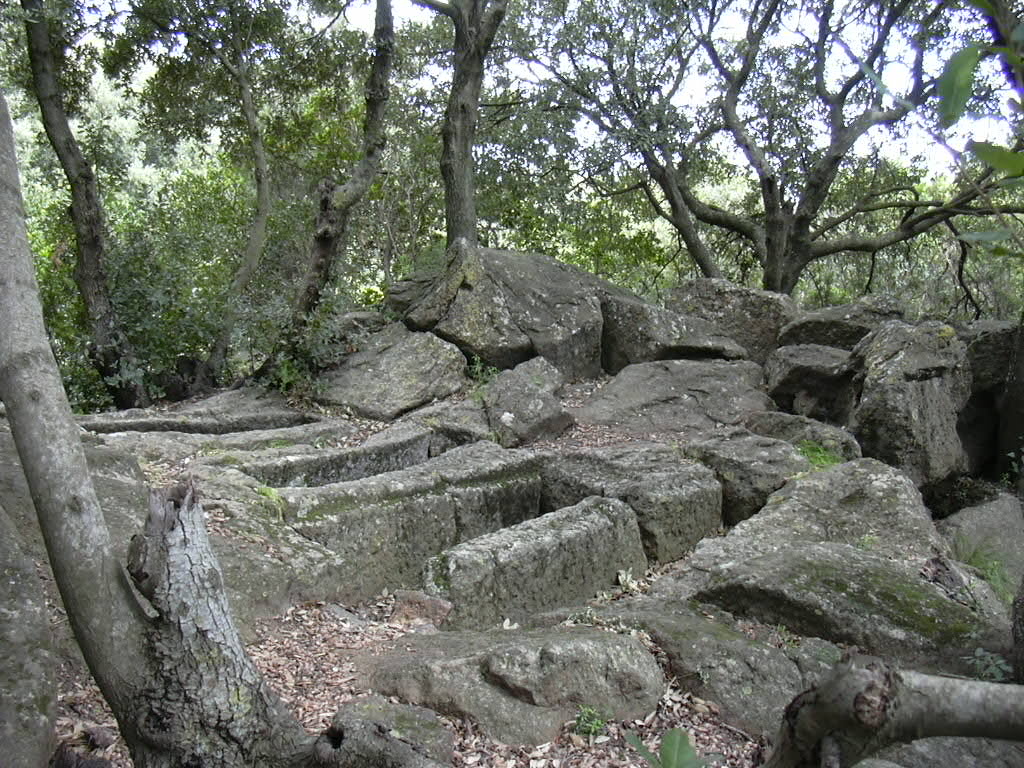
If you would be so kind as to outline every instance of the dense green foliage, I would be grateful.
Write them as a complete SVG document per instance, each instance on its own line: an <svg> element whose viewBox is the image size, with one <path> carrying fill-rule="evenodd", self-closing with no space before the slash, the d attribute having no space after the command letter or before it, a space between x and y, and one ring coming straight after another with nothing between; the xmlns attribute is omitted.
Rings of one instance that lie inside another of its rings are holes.
<svg viewBox="0 0 1024 768"><path fill-rule="evenodd" d="M756 242L773 200L799 208L837 131L823 95L849 83L843 126L867 109L899 110L844 149L815 216L833 239L896 231L915 213L945 204L998 155L964 157L960 168L936 166L935 130L956 141L957 124L999 109L1006 90L999 68L985 60L985 26L972 10L935 16L929 3L846 3L856 24L839 25L818 11L779 2L760 7L768 34L754 39L741 2L692 6L689 22L679 24L677 3L593 0L564 7L554 2L511 7L488 63L476 151L480 242L490 246L546 251L657 301L683 279L700 275L693 243L707 250L723 276L754 287L765 283L769 263ZM99 176L110 240L109 267L112 297L140 354L147 384L157 397L182 359L203 360L231 302L238 312L229 361L234 375L252 372L275 350L310 248L318 182L344 178L359 158L370 33L352 23L363 11L326 3L217 5L146 0L133 15L108 17L72 3L48 5L62 57L62 82L78 140ZM307 327L307 359L319 367L339 356L333 321L340 312L379 304L392 281L443 263L443 197L437 163L450 62L450 32L435 14L421 14L400 27L383 172L357 211L325 300ZM793 294L809 306L847 302L865 293L895 293L913 314L957 321L1018 316L1024 270L1010 248L980 247L987 231L1015 228L1020 186L1005 184L917 233L874 250L847 248L818 253L802 267ZM68 196L28 94L19 14L5 7L6 89L15 105L30 231L51 337L74 404L82 408L105 407L108 397L88 361L88 329L73 278L75 238L66 214ZM268 160L270 212L258 267L240 297L231 292L257 209L252 125L258 125ZM689 235L673 217L671 188L655 178L660 166L676 172L697 200ZM756 67L735 94L736 123L722 118L729 78L756 42ZM924 82L931 84L948 61L939 101L916 93L905 76L914 68L917 40ZM247 121L233 69L244 63L258 121ZM819 72L810 57L815 30L824 30L834 64ZM978 215L994 208L1005 217L998 225ZM764 196L769 183L778 184L782 197ZM882 54L871 59L870 41L878 40Z"/></svg>

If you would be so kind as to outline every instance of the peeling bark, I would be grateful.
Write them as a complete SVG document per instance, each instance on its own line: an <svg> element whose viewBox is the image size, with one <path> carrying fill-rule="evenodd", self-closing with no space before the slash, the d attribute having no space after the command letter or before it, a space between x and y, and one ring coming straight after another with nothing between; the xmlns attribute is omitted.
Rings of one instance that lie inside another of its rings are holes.
<svg viewBox="0 0 1024 768"><path fill-rule="evenodd" d="M847 768L869 757L889 744L936 736L982 737L1011 740L1024 740L1024 690L1019 686L929 675L898 669L877 658L859 656L839 663L831 675L816 687L799 695L787 706L774 750L766 763L766 768L811 768L826 765L830 768Z"/></svg>

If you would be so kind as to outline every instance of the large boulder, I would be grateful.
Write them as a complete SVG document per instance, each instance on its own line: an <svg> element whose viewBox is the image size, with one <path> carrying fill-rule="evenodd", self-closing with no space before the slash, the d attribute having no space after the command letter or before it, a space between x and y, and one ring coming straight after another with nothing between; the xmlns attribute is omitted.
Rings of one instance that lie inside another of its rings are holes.
<svg viewBox="0 0 1024 768"><path fill-rule="evenodd" d="M938 530L946 538L957 558L980 568L986 577L1002 582L999 586L1004 595L1012 597L1024 576L1024 512L1019 498L1015 494L1003 493L993 500L976 506L965 508L936 523Z"/></svg>
<svg viewBox="0 0 1024 768"><path fill-rule="evenodd" d="M747 350L749 359L762 364L776 347L779 330L799 315L799 310L791 298L785 295L738 286L726 280L701 278L689 281L677 287L666 302L667 308L681 314L702 318L712 323L720 333L734 340Z"/></svg>
<svg viewBox="0 0 1024 768"><path fill-rule="evenodd" d="M684 449L687 455L701 462L713 470L722 487L722 519L728 525L733 525L754 515L761 509L770 494L778 489L793 475L811 470L811 464L791 443L755 434L739 427L719 431L704 439L687 443Z"/></svg>
<svg viewBox="0 0 1024 768"><path fill-rule="evenodd" d="M445 272L431 281L398 287L392 306L403 314L409 328L428 330L458 346L468 357L477 356L486 364L508 369L537 355L546 358L569 378L592 378L601 372L602 296L623 291L583 271L543 255L471 247L459 240L449 251Z"/></svg>
<svg viewBox="0 0 1024 768"><path fill-rule="evenodd" d="M626 366L635 363L669 359L697 359L712 358L735 359L746 357L746 350L732 339L721 334L712 323L702 318L682 315L647 303L632 297L611 294L604 297L601 304L604 318L602 364L607 372L614 374Z"/></svg>
<svg viewBox="0 0 1024 768"><path fill-rule="evenodd" d="M555 394L564 382L563 374L542 356L520 364L511 370L500 373L484 389L482 399L489 423L499 443L505 447L515 447L538 439L555 437L573 424L573 417L563 406Z"/></svg>
<svg viewBox="0 0 1024 768"><path fill-rule="evenodd" d="M763 411L751 414L744 420L744 426L754 433L790 442L798 447L819 447L825 451L844 460L850 460L862 457L861 449L854 436L843 428L828 424L803 416L775 411Z"/></svg>
<svg viewBox="0 0 1024 768"><path fill-rule="evenodd" d="M852 385L853 375L848 366L850 353L837 348L817 345L782 346L772 352L765 364L765 375L767 392L783 411L835 424L846 424L855 401Z"/></svg>
<svg viewBox="0 0 1024 768"><path fill-rule="evenodd" d="M979 321L959 330L959 336L967 347L967 355L972 375L971 397L960 413L958 429L968 460L968 471L974 475L999 473L1005 465L1006 457L998 456L1000 407L1010 362L1013 358L1018 323L1009 321Z"/></svg>
<svg viewBox="0 0 1024 768"><path fill-rule="evenodd" d="M853 412L851 426L866 456L874 457L902 470L920 486L931 485L967 469L967 459L957 428L959 413L967 402L971 391L971 378L965 347L952 327L939 322L927 322L917 326L890 321L865 338L853 351L851 364L857 372L860 396Z"/></svg>
<svg viewBox="0 0 1024 768"><path fill-rule="evenodd" d="M316 398L319 402L349 407L356 413L369 418L389 420L415 408L458 392L466 385L465 358L456 347L431 334L410 332L401 323L393 323L380 332L369 337L358 351L348 356L340 366L319 376Z"/></svg>
<svg viewBox="0 0 1024 768"><path fill-rule="evenodd" d="M749 361L702 361L675 360L644 363L628 366L592 396L574 415L579 423L609 425L630 433L697 433L725 425L739 424L750 413L772 408L774 404L761 388L762 371L759 365Z"/></svg>
<svg viewBox="0 0 1024 768"><path fill-rule="evenodd" d="M781 329L778 339L779 346L800 345L819 345L851 350L865 336L887 321L903 319L903 312L898 302L889 296L864 296L854 303L828 307L804 313Z"/></svg>
<svg viewBox="0 0 1024 768"><path fill-rule="evenodd" d="M665 681L657 662L636 638L580 626L526 631L454 632L404 637L401 649L382 656L365 657L361 662L370 686L375 691L452 716L473 718L490 737L505 743L534 745L555 739L565 721L572 719L582 706L592 707L610 719L627 720L645 716L654 709L664 690Z"/></svg>
<svg viewBox="0 0 1024 768"><path fill-rule="evenodd" d="M558 606L589 599L617 585L619 572L629 572L636 578L645 573L647 566L634 513L624 502L592 496L577 504L471 540L443 552L428 561L423 580L426 591L450 601L454 606L445 623L450 628L481 628L509 619L517 621Z"/></svg>
<svg viewBox="0 0 1024 768"><path fill-rule="evenodd" d="M675 447L657 443L633 442L545 454L541 466L543 481L542 510L551 511L574 504L589 496L604 496L625 501L635 512L645 553L651 562L666 563L680 558L706 536L715 532L722 524L722 492L713 472L706 467L687 458Z"/></svg>

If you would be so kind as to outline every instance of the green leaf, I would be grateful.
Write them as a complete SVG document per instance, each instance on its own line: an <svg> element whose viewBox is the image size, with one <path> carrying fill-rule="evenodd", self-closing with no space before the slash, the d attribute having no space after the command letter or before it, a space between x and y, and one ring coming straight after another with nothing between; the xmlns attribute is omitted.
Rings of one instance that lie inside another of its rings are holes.
<svg viewBox="0 0 1024 768"><path fill-rule="evenodd" d="M662 768L662 764L656 756L650 752L635 733L627 730L624 735L626 739L635 750L640 753L643 758L654 768Z"/></svg>
<svg viewBox="0 0 1024 768"><path fill-rule="evenodd" d="M973 92L975 74L981 55L981 48L976 45L971 45L959 51L949 59L938 82L939 106L939 119L942 127L948 127L960 119Z"/></svg>
<svg viewBox="0 0 1024 768"><path fill-rule="evenodd" d="M1008 229L1003 229L993 230L963 233L958 236L959 239L966 242L978 242L985 243L1000 242L1012 238L1012 232Z"/></svg>
<svg viewBox="0 0 1024 768"><path fill-rule="evenodd" d="M684 731L679 729L671 729L664 734L660 752L661 760L661 768L696 768L702 764L690 742L688 734Z"/></svg>
<svg viewBox="0 0 1024 768"><path fill-rule="evenodd" d="M986 142L972 142L968 143L968 149L974 153L978 158L995 170L1010 176L1019 176L1024 174L1024 153L1014 151Z"/></svg>

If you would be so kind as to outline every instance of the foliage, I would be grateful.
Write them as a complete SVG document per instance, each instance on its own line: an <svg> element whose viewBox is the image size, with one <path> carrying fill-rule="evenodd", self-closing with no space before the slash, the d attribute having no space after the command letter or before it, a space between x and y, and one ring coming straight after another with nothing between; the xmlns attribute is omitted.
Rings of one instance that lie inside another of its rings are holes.
<svg viewBox="0 0 1024 768"><path fill-rule="evenodd" d="M574 732L580 735L591 739L604 733L607 723L606 721L597 710L589 706L581 706L576 716L573 727Z"/></svg>
<svg viewBox="0 0 1024 768"><path fill-rule="evenodd" d="M1012 604L1018 584L1012 583L1002 559L984 544L973 543L962 535L958 535L953 541L953 551L956 559L971 566L977 570L985 581L992 587L993 591L1001 601L1008 605Z"/></svg>
<svg viewBox="0 0 1024 768"><path fill-rule="evenodd" d="M678 729L671 729L663 735L660 751L657 757L647 749L634 732L625 732L625 739L636 749L652 768L702 768L709 764L707 760L699 757L689 741L689 736L685 731Z"/></svg>
<svg viewBox="0 0 1024 768"><path fill-rule="evenodd" d="M796 444L797 449L811 464L815 470L820 470L843 463L845 459L831 451L819 443L809 440L803 440Z"/></svg>
<svg viewBox="0 0 1024 768"><path fill-rule="evenodd" d="M1001 683L1011 682L1012 676L1012 668L1005 658L999 654L977 647L972 655L961 657L971 668L974 674L978 679L990 682Z"/></svg>

